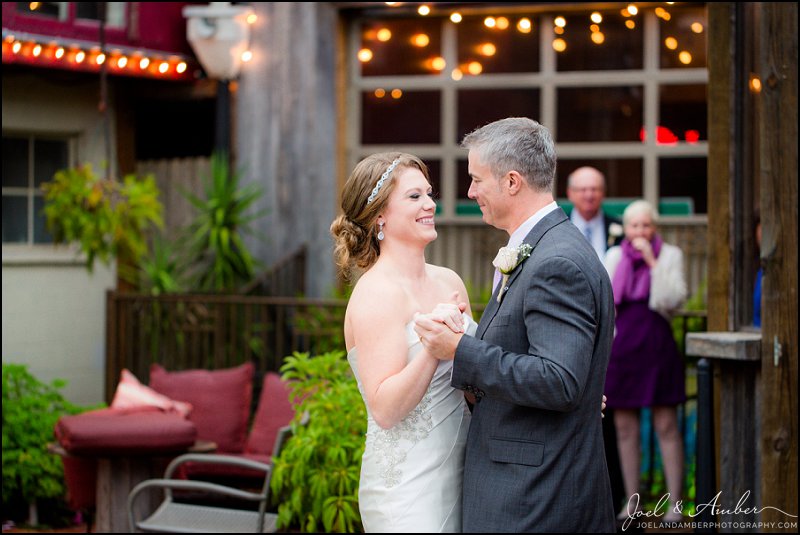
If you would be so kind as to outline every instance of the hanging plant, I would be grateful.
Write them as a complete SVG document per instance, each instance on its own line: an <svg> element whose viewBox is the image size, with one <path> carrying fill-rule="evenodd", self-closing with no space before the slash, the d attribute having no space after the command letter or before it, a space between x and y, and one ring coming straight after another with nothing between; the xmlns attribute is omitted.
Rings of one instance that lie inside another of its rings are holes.
<svg viewBox="0 0 800 535"><path fill-rule="evenodd" d="M135 264L147 250L147 233L154 227L163 227L163 207L159 199L159 193L154 177L150 175L140 178L133 175L125 176L122 181L97 178L89 164L58 171L52 181L43 184L46 221L55 243L78 243L86 258L86 267L91 273L96 258L107 265L114 259L120 259L124 263Z"/></svg>

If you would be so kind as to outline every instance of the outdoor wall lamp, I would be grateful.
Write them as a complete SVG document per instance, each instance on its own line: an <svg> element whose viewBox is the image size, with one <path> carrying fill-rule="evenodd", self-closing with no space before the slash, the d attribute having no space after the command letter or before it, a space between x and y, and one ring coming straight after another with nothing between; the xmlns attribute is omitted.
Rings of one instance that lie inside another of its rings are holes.
<svg viewBox="0 0 800 535"><path fill-rule="evenodd" d="M204 69L209 77L221 80L231 80L238 75L242 61L242 55L249 47L249 25L245 19L253 12L251 8L246 6L233 5L229 2L212 2L207 6L187 6L183 8L183 15L187 20L187 38Z"/></svg>
<svg viewBox="0 0 800 535"><path fill-rule="evenodd" d="M215 151L230 157L231 104L229 81L238 75L242 61L242 56L249 46L249 25L246 18L254 12L250 7L233 5L229 2L212 2L207 6L185 6L182 12L187 21L187 38L194 51L208 76L218 80L216 111L215 138Z"/></svg>

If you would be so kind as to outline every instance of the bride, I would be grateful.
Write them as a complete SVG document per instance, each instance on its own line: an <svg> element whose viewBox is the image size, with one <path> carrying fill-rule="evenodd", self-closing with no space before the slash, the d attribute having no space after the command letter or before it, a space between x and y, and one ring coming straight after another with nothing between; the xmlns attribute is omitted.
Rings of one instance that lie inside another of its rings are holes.
<svg viewBox="0 0 800 535"><path fill-rule="evenodd" d="M362 271L348 304L344 325L347 355L367 408L368 426L359 487L359 506L364 530L370 532L461 532L461 492L465 445L470 415L462 392L449 386L452 361L440 361L428 355L413 329L415 315L429 311L429 317L445 323L454 331L474 334L476 324L471 320L466 289L460 277L451 270L425 263L424 248L438 236L433 222L435 209L427 167L418 157L402 153L382 153L369 156L357 165L345 185L342 196L342 213L331 225L337 263L345 276Z"/></svg>

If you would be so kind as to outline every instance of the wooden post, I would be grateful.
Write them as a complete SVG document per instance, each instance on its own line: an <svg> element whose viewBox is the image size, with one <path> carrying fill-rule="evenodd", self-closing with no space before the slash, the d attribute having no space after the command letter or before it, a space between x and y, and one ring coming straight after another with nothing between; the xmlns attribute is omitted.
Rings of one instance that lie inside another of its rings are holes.
<svg viewBox="0 0 800 535"><path fill-rule="evenodd" d="M783 531L796 531L797 519L786 516L783 512L798 515L797 443L798 429L797 260L798 227L797 166L797 65L797 3L762 3L759 34L761 94L760 133L761 141L761 205L762 227L761 262L764 270L762 312L762 350L761 373L763 402L761 409L761 507L769 507L761 513L761 522L795 522L793 530L787 524Z"/></svg>

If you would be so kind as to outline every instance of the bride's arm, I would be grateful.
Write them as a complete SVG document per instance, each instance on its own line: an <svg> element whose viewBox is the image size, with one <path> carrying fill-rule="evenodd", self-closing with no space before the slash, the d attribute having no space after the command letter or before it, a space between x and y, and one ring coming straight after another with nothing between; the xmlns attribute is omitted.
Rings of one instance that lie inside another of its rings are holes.
<svg viewBox="0 0 800 535"><path fill-rule="evenodd" d="M365 401L373 418L380 427L388 429L397 424L417 406L427 390L438 364L437 360L430 357L424 349L412 361L408 363L408 342L406 337L407 309L402 292L385 288L373 288L359 296L353 295L356 301L352 303L349 320L358 354L358 371L365 394Z"/></svg>

